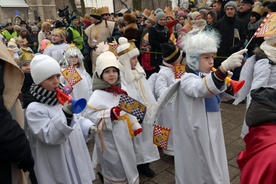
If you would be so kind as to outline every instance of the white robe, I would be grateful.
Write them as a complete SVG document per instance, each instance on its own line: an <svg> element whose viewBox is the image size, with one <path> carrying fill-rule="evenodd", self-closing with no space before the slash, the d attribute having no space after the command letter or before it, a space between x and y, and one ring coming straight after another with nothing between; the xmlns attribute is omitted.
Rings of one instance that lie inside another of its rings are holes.
<svg viewBox="0 0 276 184"><path fill-rule="evenodd" d="M84 116L97 123L98 131L96 138L96 149L94 149L94 153L96 150L97 165L100 169L100 171L103 176L106 183L118 183L139 184L139 174L136 165L136 160L133 145L132 139L130 137L127 121L125 119L121 120L116 120L112 121L110 117L110 112L111 108L118 105L120 97L120 95L115 96L111 93L101 90L95 90L92 95L88 102L88 107L85 112ZM130 119L131 123L137 122L137 119L133 116L129 114L127 115ZM95 164L94 169L99 169L96 166ZM100 134L102 133L102 139Z"/></svg>
<svg viewBox="0 0 276 184"><path fill-rule="evenodd" d="M135 83L137 84L138 79L135 79L131 82L127 82L125 75L125 73L121 72L120 77L121 75L122 84L129 96L135 99L143 104L147 107L147 111L142 124L141 125L143 129L143 132L138 135L134 138L134 148L136 155L137 165L141 164L150 163L159 159L160 159L159 153L156 145L153 144L153 126L154 125L150 124L151 120L151 115L153 108L156 103L156 101L150 89L148 82L144 76L141 77L138 84L140 88L144 88L145 90L144 89L145 94L141 96L141 90L136 87Z"/></svg>
<svg viewBox="0 0 276 184"><path fill-rule="evenodd" d="M94 124L89 120L74 114L71 126L67 126L67 121L60 104L52 106L36 102L32 102L26 109L26 116L27 122L25 127L26 133L29 139L33 156L35 160L35 165L34 169L36 174L37 180L39 184L59 183L74 184L80 183L85 184L90 184L95 178L93 171L91 159L86 143L92 136L89 132L89 128Z"/></svg>
<svg viewBox="0 0 276 184"><path fill-rule="evenodd" d="M250 90L261 88L259 87L268 87L275 88L276 90L276 65L274 65L270 64L268 59L261 59L257 61L256 62L255 55L248 58L241 71L240 80L245 80L245 84L243 88L238 92L238 96L234 103L234 104L238 104L239 103L247 97L246 104L246 109L249 107L251 100ZM241 135L242 139L249 132L248 127L244 119Z"/></svg>
<svg viewBox="0 0 276 184"><path fill-rule="evenodd" d="M43 53L43 54L48 55L55 59L58 62L62 59L63 55L64 54L66 49L67 49L69 45L65 43L61 43L63 44L56 44L58 45L53 44L47 47L46 48Z"/></svg>
<svg viewBox="0 0 276 184"><path fill-rule="evenodd" d="M168 146L166 150L164 148L163 151L165 154L173 156L174 155L173 140L173 135L172 137L173 131L173 124L175 117L174 119L173 112L172 99L171 99L160 113L160 115L156 121L156 123L163 126L171 129L171 130L168 142ZM161 66L159 67L161 68L158 73L157 78L155 84L155 95L158 99L164 93L165 93L168 88L177 81L180 79L175 79L173 69L169 67Z"/></svg>
<svg viewBox="0 0 276 184"><path fill-rule="evenodd" d="M212 79L211 74L208 74L205 78L201 78L194 74L186 73L182 76L174 101L174 115L175 119L173 127L174 151L176 184L230 184L226 153L220 112L207 112L205 106L205 98L209 98L222 93L226 88L225 84L221 89L217 89Z"/></svg>

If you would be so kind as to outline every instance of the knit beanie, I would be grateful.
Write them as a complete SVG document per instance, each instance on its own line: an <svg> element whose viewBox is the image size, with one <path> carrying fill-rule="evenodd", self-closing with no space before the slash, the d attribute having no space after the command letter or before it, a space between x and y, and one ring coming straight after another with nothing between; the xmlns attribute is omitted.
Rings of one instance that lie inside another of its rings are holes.
<svg viewBox="0 0 276 184"><path fill-rule="evenodd" d="M193 20L197 19L195 18L201 15L198 11L196 11L192 13L191 16L192 20Z"/></svg>
<svg viewBox="0 0 276 184"><path fill-rule="evenodd" d="M179 58L180 54L180 49L175 45L168 43L163 43L162 45L161 43L161 48L163 59L165 62L170 64L174 62Z"/></svg>
<svg viewBox="0 0 276 184"><path fill-rule="evenodd" d="M183 37L181 41L183 46L183 49L186 53L186 60L187 64L191 69L196 70L194 71L199 70L199 62L200 56L201 54L212 53L216 53L219 43L220 39L219 38L219 34L215 31L201 31L197 32L195 31L191 31Z"/></svg>
<svg viewBox="0 0 276 184"><path fill-rule="evenodd" d="M157 8L154 12L155 15L157 15L157 13L162 12L164 11L160 8Z"/></svg>
<svg viewBox="0 0 276 184"><path fill-rule="evenodd" d="M162 11L163 12L158 12L156 15L156 22L160 21L159 20L159 19L164 18L166 17L165 13Z"/></svg>
<svg viewBox="0 0 276 184"><path fill-rule="evenodd" d="M137 56L140 54L139 51L135 45L134 42L130 41L130 43L127 38L123 37L120 37L118 41L119 41L119 45L117 48L117 52L120 63L123 65L124 69L125 77L127 81L132 81L134 80L134 76L132 74L130 60L132 58L135 56ZM140 64L138 62L135 68L139 73L144 73L144 71Z"/></svg>
<svg viewBox="0 0 276 184"><path fill-rule="evenodd" d="M57 61L51 57L47 55L40 54L35 56L34 57L31 62L30 67L31 75L35 84L39 84L43 82L43 81L56 74L60 74L60 67Z"/></svg>
<svg viewBox="0 0 276 184"><path fill-rule="evenodd" d="M111 52L109 51L108 51L101 53L97 58L96 63L96 67L95 71L96 71L99 77L101 77L102 74L105 69L110 67L114 67L119 70L119 64L118 60L117 60L115 55Z"/></svg>
<svg viewBox="0 0 276 184"><path fill-rule="evenodd" d="M31 29L31 31L39 31L39 28L36 26L32 26Z"/></svg>
<svg viewBox="0 0 276 184"><path fill-rule="evenodd" d="M226 7L229 6L235 7L234 8L236 12L238 11L238 7L236 2L234 1L229 1L229 2L225 4L224 9L224 11L226 11Z"/></svg>

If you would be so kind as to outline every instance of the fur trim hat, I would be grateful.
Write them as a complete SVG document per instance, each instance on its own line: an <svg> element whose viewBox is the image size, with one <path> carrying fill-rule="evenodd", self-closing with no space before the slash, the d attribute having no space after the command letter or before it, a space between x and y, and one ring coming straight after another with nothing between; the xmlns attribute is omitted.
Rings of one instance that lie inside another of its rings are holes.
<svg viewBox="0 0 276 184"><path fill-rule="evenodd" d="M136 15L135 17L134 13L130 12L125 12L123 16L123 18L124 20L129 22L130 23L135 23L136 21Z"/></svg>
<svg viewBox="0 0 276 184"><path fill-rule="evenodd" d="M180 54L180 49L175 45L167 43L163 43L162 45L161 43L161 49L163 57L163 59L165 62L170 64L173 63L179 58Z"/></svg>
<svg viewBox="0 0 276 184"><path fill-rule="evenodd" d="M95 71L96 71L99 77L100 77L105 69L110 67L114 67L119 70L119 65L118 60L117 60L115 55L111 52L109 51L108 51L101 53L97 58L96 63L96 67Z"/></svg>
<svg viewBox="0 0 276 184"><path fill-rule="evenodd" d="M216 53L218 48L220 39L219 40L219 35L217 32L213 31L201 31L197 32L195 31L191 31L183 37L181 41L183 46L183 49L186 53L186 60L187 64L191 69L195 70L199 70L199 62L200 56L201 54L210 53Z"/></svg>
<svg viewBox="0 0 276 184"><path fill-rule="evenodd" d="M56 74L60 74L60 67L57 61L51 57L47 55L40 54L35 56L34 57L31 62L30 67L31 75L35 84L39 84L43 82L43 81Z"/></svg>
<svg viewBox="0 0 276 184"><path fill-rule="evenodd" d="M225 4L224 9L224 11L226 11L226 7L229 6L235 7L234 8L236 12L238 11L238 7L236 2L234 1L229 1L229 2Z"/></svg>
<svg viewBox="0 0 276 184"><path fill-rule="evenodd" d="M165 13L162 11L161 11L157 13L156 16L156 22L160 21L159 20L159 19L164 18L166 17Z"/></svg>

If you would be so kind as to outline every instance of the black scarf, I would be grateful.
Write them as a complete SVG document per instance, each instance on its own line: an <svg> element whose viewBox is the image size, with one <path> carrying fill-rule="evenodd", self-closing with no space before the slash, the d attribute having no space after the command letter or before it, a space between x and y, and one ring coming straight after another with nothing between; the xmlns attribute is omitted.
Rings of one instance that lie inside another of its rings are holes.
<svg viewBox="0 0 276 184"><path fill-rule="evenodd" d="M58 104L59 102L57 98L57 94L56 91L51 91L47 90L44 88L38 85L33 83L30 89L30 92L32 96L36 98L39 102L44 103L48 105L49 105L53 106ZM61 87L60 85L59 87Z"/></svg>

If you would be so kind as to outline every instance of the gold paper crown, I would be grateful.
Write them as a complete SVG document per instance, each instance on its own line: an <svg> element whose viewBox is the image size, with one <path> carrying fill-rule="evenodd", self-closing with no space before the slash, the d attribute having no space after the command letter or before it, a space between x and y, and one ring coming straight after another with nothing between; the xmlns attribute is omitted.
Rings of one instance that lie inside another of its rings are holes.
<svg viewBox="0 0 276 184"><path fill-rule="evenodd" d="M257 4L253 7L252 12L255 12L258 13L261 17L264 13L264 7L262 5L258 4Z"/></svg>
<svg viewBox="0 0 276 184"><path fill-rule="evenodd" d="M173 17L171 18L175 19L173 10L169 7L165 7L164 12L167 18L168 17Z"/></svg>
<svg viewBox="0 0 276 184"><path fill-rule="evenodd" d="M109 14L109 7L105 6L100 8L99 8L102 16L103 13L104 14Z"/></svg>
<svg viewBox="0 0 276 184"><path fill-rule="evenodd" d="M134 42L134 40L129 40L128 43L130 44L128 48L118 53L118 57L119 56L123 55L131 51L132 50L137 48Z"/></svg>
<svg viewBox="0 0 276 184"><path fill-rule="evenodd" d="M101 12L100 9L93 7L91 9L90 15L101 16Z"/></svg>
<svg viewBox="0 0 276 184"><path fill-rule="evenodd" d="M153 14L152 14L147 18L150 19L155 22L156 22L156 16Z"/></svg>
<svg viewBox="0 0 276 184"><path fill-rule="evenodd" d="M150 14L151 16L151 11L149 9L146 9L143 11L143 15L147 18L149 18Z"/></svg>
<svg viewBox="0 0 276 184"><path fill-rule="evenodd" d="M34 55L32 51L30 49L26 48L21 48L22 52L19 59L21 60L19 61L31 61L33 59Z"/></svg>

